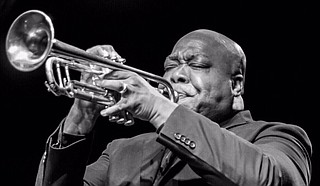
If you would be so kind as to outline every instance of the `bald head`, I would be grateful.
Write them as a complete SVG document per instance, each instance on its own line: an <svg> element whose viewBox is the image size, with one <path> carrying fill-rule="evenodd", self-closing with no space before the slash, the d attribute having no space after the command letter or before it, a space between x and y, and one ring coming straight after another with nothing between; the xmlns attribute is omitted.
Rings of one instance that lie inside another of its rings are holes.
<svg viewBox="0 0 320 186"><path fill-rule="evenodd" d="M199 29L191 32L182 37L180 40L186 38L191 38L195 39L204 40L208 42L208 44L212 45L213 46L224 46L227 50L228 51L234 54L241 56L245 55L244 54L240 46L236 43L227 37L221 34L211 30L201 29Z"/></svg>
<svg viewBox="0 0 320 186"><path fill-rule="evenodd" d="M196 40L204 42L208 46L207 48L213 51L209 51L213 56L214 60L218 58L222 60L216 60L222 62L222 64L219 64L222 70L228 74L233 75L239 74L245 75L246 63L246 58L244 53L240 46L232 40L225 36L212 30L200 29L191 32L182 37L176 44L174 48L176 48L182 42Z"/></svg>

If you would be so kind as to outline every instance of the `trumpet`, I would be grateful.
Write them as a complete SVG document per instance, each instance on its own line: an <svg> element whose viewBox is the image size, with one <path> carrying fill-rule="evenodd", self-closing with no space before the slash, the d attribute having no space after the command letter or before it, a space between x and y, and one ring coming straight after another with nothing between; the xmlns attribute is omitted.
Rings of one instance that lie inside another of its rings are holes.
<svg viewBox="0 0 320 186"><path fill-rule="evenodd" d="M9 29L6 39L6 51L7 57L12 66L19 71L28 72L35 70L45 63L45 68L47 80L45 84L49 91L58 96L63 95L72 98L77 98L105 105L115 100L115 92L96 85L70 79L70 69L80 72L86 72L92 74L92 77L99 78L98 76L114 70L129 71L134 72L147 80L163 85L164 89L158 90L165 96L173 102L178 102L178 97L170 83L161 77L145 71L122 64L126 61L123 58L115 60L104 58L88 53L81 49L58 40L54 36L54 29L51 18L43 12L38 10L30 10L23 13L15 19Z"/></svg>

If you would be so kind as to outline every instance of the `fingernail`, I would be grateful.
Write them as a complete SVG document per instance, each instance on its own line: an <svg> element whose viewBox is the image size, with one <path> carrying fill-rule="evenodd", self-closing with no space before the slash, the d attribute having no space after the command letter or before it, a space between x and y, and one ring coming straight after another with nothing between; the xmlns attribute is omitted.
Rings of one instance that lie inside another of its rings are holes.
<svg viewBox="0 0 320 186"><path fill-rule="evenodd" d="M101 116L105 117L106 115L107 117L107 112L105 110L101 110L100 112Z"/></svg>
<svg viewBox="0 0 320 186"><path fill-rule="evenodd" d="M126 62L126 59L120 57L120 58L117 59L117 62L124 63Z"/></svg>
<svg viewBox="0 0 320 186"><path fill-rule="evenodd" d="M120 119L115 123L120 124L122 124L126 121L124 120L126 119L122 118Z"/></svg>
<svg viewBox="0 0 320 186"><path fill-rule="evenodd" d="M96 86L100 86L101 84L101 80L100 79L96 79L94 82Z"/></svg>
<svg viewBox="0 0 320 186"><path fill-rule="evenodd" d="M129 120L125 122L124 125L127 126L132 126L134 124L133 120Z"/></svg>
<svg viewBox="0 0 320 186"><path fill-rule="evenodd" d="M113 55L110 59L114 62L116 62L116 59L118 59L114 56Z"/></svg>
<svg viewBox="0 0 320 186"><path fill-rule="evenodd" d="M103 50L102 51L103 55L102 53L103 57L105 57L105 58L109 56L109 53L107 51Z"/></svg>
<svg viewBox="0 0 320 186"><path fill-rule="evenodd" d="M119 116L110 116L109 119L110 122L114 122L118 120L119 118Z"/></svg>

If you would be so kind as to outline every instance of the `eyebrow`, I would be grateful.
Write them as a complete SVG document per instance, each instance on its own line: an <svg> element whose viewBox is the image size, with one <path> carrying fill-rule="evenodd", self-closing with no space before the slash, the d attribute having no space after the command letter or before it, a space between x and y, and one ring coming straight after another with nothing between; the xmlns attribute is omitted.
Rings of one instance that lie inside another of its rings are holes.
<svg viewBox="0 0 320 186"><path fill-rule="evenodd" d="M176 53L174 53L169 55L165 58L169 59L174 60L179 58L178 54ZM206 53L198 52L196 52L192 54L194 56L192 57L202 56L206 58L209 58L208 55L204 54Z"/></svg>
<svg viewBox="0 0 320 186"><path fill-rule="evenodd" d="M169 55L165 58L170 59L177 59L178 57L179 56L175 53Z"/></svg>

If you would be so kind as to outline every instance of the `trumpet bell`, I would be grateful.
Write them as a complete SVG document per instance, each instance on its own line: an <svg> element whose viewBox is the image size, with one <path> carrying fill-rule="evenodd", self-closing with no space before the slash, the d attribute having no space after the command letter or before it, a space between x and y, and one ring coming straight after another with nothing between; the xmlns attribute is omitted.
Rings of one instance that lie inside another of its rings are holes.
<svg viewBox="0 0 320 186"><path fill-rule="evenodd" d="M14 22L9 29L6 40L6 52L8 59L12 66L18 70L27 72L32 71L39 67L44 63L50 52L52 47L52 41L54 38L54 32L53 25L50 18L42 12L37 10L31 10L22 14L16 18Z"/></svg>
<svg viewBox="0 0 320 186"><path fill-rule="evenodd" d="M69 70L75 70L80 72L84 72L92 74L96 77L106 73L111 70L115 70L130 71L138 74L147 80L161 84L165 87L168 94L168 98L173 102L177 102L178 98L175 94L170 82L159 76L122 64L124 60L118 61L93 55L81 49L60 41L54 38L54 29L51 19L44 12L37 10L30 10L17 17L9 29L6 40L6 53L10 63L16 70L27 72L35 70L45 62L45 67L47 78L46 86L55 96L64 95L73 98L77 98L99 103L103 104L107 102L114 101L114 95L109 95L110 91L92 84L84 83L71 79Z"/></svg>

